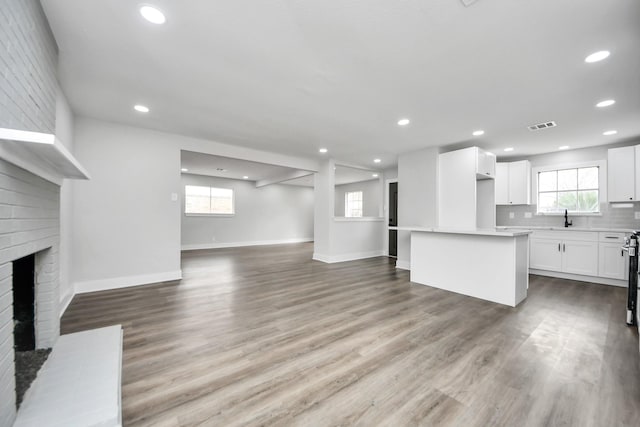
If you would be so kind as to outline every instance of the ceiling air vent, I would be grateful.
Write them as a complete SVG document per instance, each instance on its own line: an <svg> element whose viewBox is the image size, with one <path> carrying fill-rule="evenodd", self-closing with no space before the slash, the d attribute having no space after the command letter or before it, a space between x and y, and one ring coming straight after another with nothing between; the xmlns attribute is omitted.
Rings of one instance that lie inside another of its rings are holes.
<svg viewBox="0 0 640 427"><path fill-rule="evenodd" d="M528 126L529 131L536 131L553 127L556 127L557 125L555 121L548 121L550 122L545 122Z"/></svg>

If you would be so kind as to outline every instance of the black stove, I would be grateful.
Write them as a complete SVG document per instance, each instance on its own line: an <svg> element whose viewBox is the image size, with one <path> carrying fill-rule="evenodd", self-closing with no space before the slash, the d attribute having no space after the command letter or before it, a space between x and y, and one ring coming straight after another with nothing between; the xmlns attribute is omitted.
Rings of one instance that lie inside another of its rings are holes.
<svg viewBox="0 0 640 427"><path fill-rule="evenodd" d="M625 239L625 243L624 250L628 251L629 259L629 273L628 284L627 307L627 312L626 323L629 325L637 325L637 309L638 275L639 274L638 265L640 235L640 231L634 231L629 237Z"/></svg>

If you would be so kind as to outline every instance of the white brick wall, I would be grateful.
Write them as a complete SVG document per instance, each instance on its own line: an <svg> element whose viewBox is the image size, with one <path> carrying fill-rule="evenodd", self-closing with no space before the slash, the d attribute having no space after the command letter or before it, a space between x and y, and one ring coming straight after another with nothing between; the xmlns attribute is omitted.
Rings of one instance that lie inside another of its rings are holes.
<svg viewBox="0 0 640 427"><path fill-rule="evenodd" d="M58 256L59 234L59 187L0 159L0 409L0 426L11 425L15 416L15 387L14 372L12 286L12 261L36 252L36 345L40 348L52 346L59 335L59 289Z"/></svg>
<svg viewBox="0 0 640 427"><path fill-rule="evenodd" d="M59 302L58 257L60 210L60 188L0 159L0 426L11 426L15 417L15 385L14 374L12 286L12 261L30 254L39 252L36 257L36 346L45 347L52 345L59 335ZM39 0L0 0L0 127L54 133L56 118L56 100L59 87L56 74L58 49Z"/></svg>
<svg viewBox="0 0 640 427"><path fill-rule="evenodd" d="M0 0L0 127L53 133L55 129L55 114L58 83L56 75L57 57L58 53L57 46L41 6L38 0Z"/></svg>

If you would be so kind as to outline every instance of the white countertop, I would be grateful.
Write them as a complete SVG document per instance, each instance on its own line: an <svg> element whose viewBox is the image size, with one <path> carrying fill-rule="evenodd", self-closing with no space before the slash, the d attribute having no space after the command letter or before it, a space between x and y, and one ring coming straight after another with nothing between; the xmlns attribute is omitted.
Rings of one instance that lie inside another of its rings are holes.
<svg viewBox="0 0 640 427"><path fill-rule="evenodd" d="M562 226L557 227L545 226L497 226L496 229L501 230L531 230L533 231L538 230L561 231L580 231L603 232L611 232L630 233L634 231L633 229L605 228L599 227L586 228L588 227L575 227L571 226L566 228Z"/></svg>
<svg viewBox="0 0 640 427"><path fill-rule="evenodd" d="M530 234L532 231L529 229L510 230L494 228L488 229L453 229L449 228L409 226L404 226L394 227L392 226L388 228L392 230L434 233L457 234L489 236L504 237L516 237Z"/></svg>

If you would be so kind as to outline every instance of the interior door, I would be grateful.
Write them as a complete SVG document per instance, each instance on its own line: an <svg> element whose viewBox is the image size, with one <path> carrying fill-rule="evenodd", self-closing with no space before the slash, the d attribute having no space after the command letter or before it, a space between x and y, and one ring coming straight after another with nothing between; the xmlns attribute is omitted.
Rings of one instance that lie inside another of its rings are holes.
<svg viewBox="0 0 640 427"><path fill-rule="evenodd" d="M398 201L398 183L389 183L389 226L397 226L398 224L397 220L398 208L397 199ZM389 230L389 251L388 249L389 256L397 257L397 230Z"/></svg>

